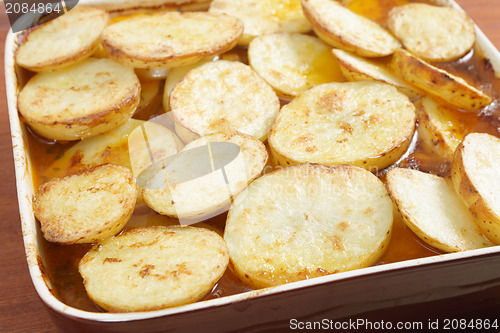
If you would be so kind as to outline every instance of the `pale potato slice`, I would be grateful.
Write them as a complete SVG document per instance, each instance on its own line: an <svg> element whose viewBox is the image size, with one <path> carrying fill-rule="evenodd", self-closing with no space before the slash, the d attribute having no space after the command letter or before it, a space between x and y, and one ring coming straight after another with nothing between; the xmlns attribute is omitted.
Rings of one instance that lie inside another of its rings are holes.
<svg viewBox="0 0 500 333"><path fill-rule="evenodd" d="M477 133L472 133L467 135L456 151L452 167L452 179L456 190L471 212L477 224L489 239L495 243L500 245L500 195L500 150L500 139L489 134Z"/></svg>
<svg viewBox="0 0 500 333"><path fill-rule="evenodd" d="M175 86L170 95L170 108L173 113L176 123L176 130L181 139L185 142L193 141L193 137L206 135L215 132L214 128L223 120L228 121L234 129L240 132L251 135L263 141L266 139L272 122L280 107L279 99L273 89L248 66L238 62L221 60L207 63L192 70Z"/></svg>
<svg viewBox="0 0 500 333"><path fill-rule="evenodd" d="M203 228L172 226L158 226L133 229L114 237L105 240L95 245L82 259L79 264L79 270L89 297L97 304L106 310L114 312L149 311L191 303L200 299L211 290L226 270L228 263L228 251L223 238L216 233Z"/></svg>
<svg viewBox="0 0 500 333"><path fill-rule="evenodd" d="M127 67L108 59L100 59L90 58L72 66L57 71L40 73L31 78L19 94L18 101L18 109L30 127L39 134L49 139L62 140L78 140L103 133L124 124L134 113L139 102L141 89L140 83L132 68Z"/></svg>
<svg viewBox="0 0 500 333"><path fill-rule="evenodd" d="M46 71L58 69L67 66L71 65L91 55L99 45L99 39L101 33L109 22L109 16L105 11L95 8L79 6L66 14L48 22L29 32L26 39L19 47L16 52L16 63L21 66L33 71Z"/></svg>
<svg viewBox="0 0 500 333"><path fill-rule="evenodd" d="M128 138L130 133L137 127L144 123L144 121L129 119L126 123L108 132L88 138L77 143L70 148L65 150L62 156L55 160L50 166L45 173L49 179L77 173L104 164L112 164L124 166L130 169L132 168L129 155L128 146Z"/></svg>
<svg viewBox="0 0 500 333"><path fill-rule="evenodd" d="M279 170L265 175L251 183L246 192L236 198L229 212L224 235L229 251L231 267L242 280L256 288L267 287L364 267L374 264L384 252L389 242L392 228L393 207L382 182L376 176L361 168L343 165L330 167L318 165L304 164Z"/></svg>
<svg viewBox="0 0 500 333"><path fill-rule="evenodd" d="M416 97L419 93L412 87L411 87L398 77L390 70L382 65L339 49L333 49L332 51L337 60L343 75L348 81L354 81L373 80L383 82L394 86L401 92L412 98Z"/></svg>
<svg viewBox="0 0 500 333"><path fill-rule="evenodd" d="M234 47L241 36L243 29L243 25L238 19L225 15L219 15L202 12L165 12L148 15L136 16L109 26L102 33L102 44L109 54L111 58L128 65L139 68L173 67L184 66L195 63L205 57L222 53Z"/></svg>
<svg viewBox="0 0 500 333"><path fill-rule="evenodd" d="M436 67L420 59L403 49L399 49L394 54L391 65L397 75L407 82L412 84L429 94L443 100L448 103L466 111L475 111L491 103L492 98L480 90L472 86L463 79Z"/></svg>
<svg viewBox="0 0 500 333"><path fill-rule="evenodd" d="M339 67L331 52L331 48L315 37L296 33L277 33L257 37L249 44L248 55L251 67L275 89L283 97L293 97L312 87L323 83L344 81Z"/></svg>
<svg viewBox="0 0 500 333"><path fill-rule="evenodd" d="M40 187L35 195L33 205L34 214L41 224L41 230L45 239L49 241L62 244L89 243L112 236L121 231L133 212L136 201L138 190L132 172L127 168L110 164L106 164L81 173L51 180Z"/></svg>
<svg viewBox="0 0 500 333"><path fill-rule="evenodd" d="M235 132L231 133L216 133L193 141L184 147L174 163L164 165L149 179L143 191L143 198L147 205L160 214L181 218L181 223L187 222L192 223L197 222L219 214L227 210L233 197L239 193L254 179L261 173L267 161L267 152L263 143L254 137L240 133ZM227 145L218 150L214 143L232 143L234 147ZM194 153L197 148L199 151L197 156L188 156L183 154ZM176 179L186 178L177 182ZM207 151L201 150L206 147ZM234 152L230 151L234 148Z"/></svg>
<svg viewBox="0 0 500 333"><path fill-rule="evenodd" d="M274 157L281 166L308 162L328 165L345 164L360 166L373 170L382 169L396 162L406 151L411 141L415 126L415 108L406 95L399 92L393 86L373 81L322 84L307 91L282 108L273 124L269 137L269 144Z"/></svg>
<svg viewBox="0 0 500 333"><path fill-rule="evenodd" d="M213 0L210 6L209 13L225 14L236 17L242 21L244 26L244 31L242 37L239 42L240 45L247 45L256 37L262 35L280 32L290 32L305 33L311 31L311 26L303 13L300 0L241 0L236 2L231 0Z"/></svg>
<svg viewBox="0 0 500 333"><path fill-rule="evenodd" d="M414 103L417 111L418 131L418 136L421 143L426 149L450 161L452 160L456 149L466 134L466 128L458 112L446 105L438 102L429 97L423 97Z"/></svg>
<svg viewBox="0 0 500 333"><path fill-rule="evenodd" d="M108 10L106 11L118 12L121 14L131 12L131 14L136 14L137 8L148 9L162 9L195 10L206 10L211 0L122 0L118 1L100 0L85 0L85 4L96 6Z"/></svg>
<svg viewBox="0 0 500 333"><path fill-rule="evenodd" d="M422 3L413 3L393 8L390 12L387 23L389 28L401 41L407 50L418 56L429 61L444 61L457 59L466 54L473 46L475 42L475 29L473 21L468 17L466 13L455 8L435 6Z"/></svg>
<svg viewBox="0 0 500 333"><path fill-rule="evenodd" d="M407 226L426 243L440 250L447 252L456 252L486 247L493 245L484 236L476 224L472 215L454 191L452 180L410 169L394 168L387 173L387 187L392 199L397 206Z"/></svg>
<svg viewBox="0 0 500 333"><path fill-rule="evenodd" d="M398 40L377 23L366 18L351 11L340 3L332 0L302 0L302 5L305 15L311 23L314 31L321 39L334 47L350 51L362 56L375 57L388 56L401 46Z"/></svg>

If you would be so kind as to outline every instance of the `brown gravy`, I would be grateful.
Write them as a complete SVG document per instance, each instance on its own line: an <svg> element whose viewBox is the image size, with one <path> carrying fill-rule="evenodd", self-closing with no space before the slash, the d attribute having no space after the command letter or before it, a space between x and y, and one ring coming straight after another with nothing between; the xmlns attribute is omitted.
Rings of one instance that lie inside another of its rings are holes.
<svg viewBox="0 0 500 333"><path fill-rule="evenodd" d="M78 264L83 255L90 249L91 245L63 245L51 244L40 237L43 272L47 278L53 294L65 304L83 310L99 312L103 311L88 298L84 288L82 279L78 271ZM490 63L479 54L475 49L457 61L437 63L435 65L460 76L489 94L495 99L493 103L478 113L467 113L457 110L453 116L463 125L466 132L486 132L500 137L500 80L496 78ZM436 255L442 253L422 242L403 222L400 214L395 214L394 224L391 241L386 251L377 264L383 264ZM57 172L50 169L50 165L72 146L72 143L51 142L36 136L28 130L27 140L30 154L33 164L33 173L35 188L54 177ZM413 149L397 166L417 169L449 177L450 167L449 163L426 151L417 143ZM389 10L394 6L410 2L406 0L347 0L348 6L354 11L371 18L384 25ZM204 299L218 298L251 290L252 289L242 284L231 271L227 270L218 283ZM134 213L127 228L141 226L177 223L171 219L157 214L142 204ZM223 233L225 214L204 222L205 226ZM246 51L240 48L230 51L229 57L238 56L242 61L246 62ZM383 178L384 170L379 174ZM42 231L38 230L40 236Z"/></svg>

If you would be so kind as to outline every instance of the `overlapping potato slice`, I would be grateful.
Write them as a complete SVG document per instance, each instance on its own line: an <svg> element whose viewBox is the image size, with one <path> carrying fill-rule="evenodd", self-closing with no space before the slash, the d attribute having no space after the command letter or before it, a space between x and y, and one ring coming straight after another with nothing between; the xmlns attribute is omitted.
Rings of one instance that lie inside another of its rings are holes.
<svg viewBox="0 0 500 333"><path fill-rule="evenodd" d="M467 135L456 151L452 167L452 179L456 190L471 212L477 224L487 237L497 244L500 244L500 196L497 194L500 193L500 139L489 134L477 133L472 133Z"/></svg>
<svg viewBox="0 0 500 333"><path fill-rule="evenodd" d="M98 0L85 0L86 4L94 5L109 11L119 11L121 14L126 13L125 15L135 15L137 12L137 8L148 9L163 9L192 10L206 10L211 0L122 0L118 1Z"/></svg>
<svg viewBox="0 0 500 333"><path fill-rule="evenodd" d="M338 2L330 0L302 0L302 5L305 15L311 23L314 31L321 39L334 47L350 51L362 56L373 57L378 57L390 55L401 45L397 39L377 23L366 18L351 11Z"/></svg>
<svg viewBox="0 0 500 333"><path fill-rule="evenodd" d="M385 67L372 61L339 49L333 49L332 51L337 60L343 75L348 81L354 81L373 80L383 82L394 86L401 92L412 98L416 97L419 93L412 87L411 87L393 73L392 71Z"/></svg>
<svg viewBox="0 0 500 333"><path fill-rule="evenodd" d="M194 302L200 299L212 289L224 272L228 264L228 251L223 239L216 233L203 228L172 226L159 226L133 229L114 237L105 240L95 245L82 259L79 264L79 270L89 297L97 304L106 310L115 312L150 311Z"/></svg>
<svg viewBox="0 0 500 333"><path fill-rule="evenodd" d="M35 216L40 221L42 234L48 241L62 244L89 243L112 236L121 231L133 212L138 192L134 177L131 171L127 168L110 164L106 164L81 173L60 178L56 178L40 186L34 197L33 207Z"/></svg>
<svg viewBox="0 0 500 333"><path fill-rule="evenodd" d="M410 169L394 168L387 173L387 186L392 199L401 213L406 224L414 233L431 246L446 252L456 252L486 247L493 245L484 236L476 224L472 215L454 191L452 180Z"/></svg>
<svg viewBox="0 0 500 333"><path fill-rule="evenodd" d="M374 263L384 252L390 239L393 215L392 204L382 183L376 176L361 168L343 165L331 167L318 165L302 164L273 172L265 175L251 183L246 192L236 198L229 212L224 235L229 251L231 267L243 281L257 288L272 286L368 266Z"/></svg>
<svg viewBox="0 0 500 333"><path fill-rule="evenodd" d="M21 66L33 71L46 71L58 69L78 62L91 55L99 45L99 38L101 33L109 21L109 16L105 11L95 8L80 6L61 16L42 25L29 33L26 40L20 45L16 52L16 63Z"/></svg>
<svg viewBox="0 0 500 333"><path fill-rule="evenodd" d="M248 66L238 62L219 60L220 61L209 62L190 71L174 88L171 93L169 103L176 122L176 131L181 139L185 142L189 142L198 137L217 132L217 127L221 121L227 121L237 131L254 136L262 141L266 139L272 122L280 107L279 100L273 89Z"/></svg>
<svg viewBox="0 0 500 333"><path fill-rule="evenodd" d="M222 53L234 47L241 36L243 29L242 23L236 18L221 14L212 14L204 12L165 12L148 15L136 16L109 26L102 33L102 43L110 57L120 62L139 68L176 67L192 64L208 56Z"/></svg>
<svg viewBox="0 0 500 333"><path fill-rule="evenodd" d="M235 133L215 133L191 142L176 156L176 160L157 169L144 187L143 198L147 205L157 212L166 215L180 218L182 222L187 222L203 220L227 210L233 197L239 193L254 179L261 173L267 161L267 152L263 143L252 136L234 132Z"/></svg>
<svg viewBox="0 0 500 333"><path fill-rule="evenodd" d="M389 13L388 24L389 29L401 40L406 49L418 56L429 61L440 61L453 60L459 58L464 55L473 47L475 40L475 29L473 21L462 11L455 8L447 7L435 6L422 3L413 3L400 6L395 8Z"/></svg>
<svg viewBox="0 0 500 333"><path fill-rule="evenodd" d="M262 35L280 32L291 32L304 33L310 31L311 27L302 10L300 0L241 0L236 2L231 0L213 0L210 6L209 12L213 13L222 14L221 13L236 17L242 21L244 26L243 35L238 44L247 45L256 37Z"/></svg>
<svg viewBox="0 0 500 333"><path fill-rule="evenodd" d="M394 54L391 65L398 76L429 94L443 100L448 103L466 111L475 111L491 103L492 98L480 90L472 86L463 79L436 67L420 59L403 49L399 49Z"/></svg>
<svg viewBox="0 0 500 333"><path fill-rule="evenodd" d="M250 43L248 51L249 61L253 69L284 97L293 97L314 86L319 84L337 81L343 81L342 75L335 59L331 53L331 48L315 37L296 33L278 33L261 36L256 38Z"/></svg>
<svg viewBox="0 0 500 333"><path fill-rule="evenodd" d="M442 103L441 104L429 97L423 97L415 102L417 113L417 120L419 124L418 129L418 137L424 147L430 151L447 160L452 161L456 149L465 136L466 132L465 125L460 121L461 117L459 117L456 111Z"/></svg>
<svg viewBox="0 0 500 333"><path fill-rule="evenodd" d="M339 164L349 164L372 169L382 169L396 162L408 148L415 129L415 108L406 95L399 92L393 86L373 81L361 81L359 82L335 83L324 84L310 89L282 108L273 124L269 137L269 144L273 155L279 164L283 166L307 162L330 165Z"/></svg>
<svg viewBox="0 0 500 333"><path fill-rule="evenodd" d="M18 109L30 127L39 134L49 139L62 140L76 140L100 134L124 124L134 114L140 99L140 83L132 68L127 67L108 59L100 59L90 58L71 66L57 71L40 73L31 78L19 94L18 101Z"/></svg>

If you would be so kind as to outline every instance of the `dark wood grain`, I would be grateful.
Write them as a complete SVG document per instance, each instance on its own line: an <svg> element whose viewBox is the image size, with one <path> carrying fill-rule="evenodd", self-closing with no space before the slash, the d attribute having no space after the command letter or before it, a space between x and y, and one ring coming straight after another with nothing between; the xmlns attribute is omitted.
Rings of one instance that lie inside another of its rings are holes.
<svg viewBox="0 0 500 333"><path fill-rule="evenodd" d="M38 297L31 282L27 268L22 240L21 228L19 219L11 141L5 93L5 83L2 78L0 85L0 168L0 214L1 251L0 256L0 332L55 332L56 329ZM456 0L466 10L497 48L500 47L500 0ZM2 60L0 76L4 76L3 64L5 35L10 27L3 7L3 2L0 2L0 56ZM464 309L464 313L472 311L479 314L482 310L477 307L473 309Z"/></svg>

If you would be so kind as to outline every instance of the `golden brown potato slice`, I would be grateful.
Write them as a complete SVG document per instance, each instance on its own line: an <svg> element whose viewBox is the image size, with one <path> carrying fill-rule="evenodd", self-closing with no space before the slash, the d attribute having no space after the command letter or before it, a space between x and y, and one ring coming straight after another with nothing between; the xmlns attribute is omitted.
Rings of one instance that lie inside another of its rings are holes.
<svg viewBox="0 0 500 333"><path fill-rule="evenodd" d="M226 0L213 0L210 6L209 13L226 14L238 18L243 22L244 28L243 35L238 44L247 45L256 37L262 35L280 32L290 32L305 33L311 30L311 26L305 17L302 10L300 0L242 0L238 1Z"/></svg>
<svg viewBox="0 0 500 333"><path fill-rule="evenodd" d="M221 121L228 121L234 129L240 132L251 135L263 141L266 139L272 122L280 107L279 100L273 89L248 66L239 62L221 60L213 62L208 62L190 71L173 89L170 96L170 108L173 113L176 123L176 130L181 139L185 142L189 142L198 137L217 132L217 127Z"/></svg>
<svg viewBox="0 0 500 333"><path fill-rule="evenodd" d="M102 44L112 58L120 62L138 68L173 67L184 66L195 63L204 57L222 53L234 47L241 36L243 29L242 23L236 18L221 14L217 15L204 12L165 12L148 15L135 16L109 26L105 29L102 35Z"/></svg>
<svg viewBox="0 0 500 333"><path fill-rule="evenodd" d="M441 104L429 97L423 97L415 102L417 113L417 120L419 124L418 129L418 137L422 144L430 151L442 157L447 160L452 161L456 149L465 136L466 130L464 123L460 121L460 117L458 117L458 112L442 103Z"/></svg>
<svg viewBox="0 0 500 333"><path fill-rule="evenodd" d="M406 49L418 56L429 61L442 61L453 60L459 58L468 52L474 44L475 40L475 29L473 21L469 18L465 12L454 8L435 6L422 3L413 3L393 8L389 14L388 23L389 28L402 42Z"/></svg>
<svg viewBox="0 0 500 333"><path fill-rule="evenodd" d="M429 64L413 55L406 50L400 49L394 53L392 61L392 66L397 75L407 82L412 84L429 94L443 100L448 103L466 111L475 111L491 103L493 99L485 93L470 85L463 79Z"/></svg>
<svg viewBox="0 0 500 333"><path fill-rule="evenodd" d="M228 252L223 238L216 233L203 228L172 226L159 226L133 229L114 237L102 241L94 246L82 259L79 264L79 271L82 276L87 293L94 302L106 310L115 312L148 311L166 308L194 302L200 299L212 289L224 272L228 264Z"/></svg>
<svg viewBox="0 0 500 333"><path fill-rule="evenodd" d="M497 244L500 244L500 196L498 195L500 192L500 139L489 134L477 133L472 133L467 135L456 151L452 167L452 178L455 188L471 212L476 222L487 237Z"/></svg>
<svg viewBox="0 0 500 333"><path fill-rule="evenodd" d="M235 132L231 133L215 133L191 142L179 153L176 165L168 164L161 168L149 180L143 191L143 198L147 205L160 214L181 218L185 222L200 221L219 214L227 210L232 198L239 193L254 179L261 173L267 161L267 152L263 143L254 137L240 133ZM205 157L200 150L199 155L193 156L181 155L195 152L195 148L203 148L210 144L210 154ZM204 164L223 167L217 170L210 169L210 173L201 174L204 168ZM221 146L218 151L214 143L230 143L235 145ZM186 178L181 182L175 183L175 179ZM198 174L198 179L192 176ZM235 149L232 156L231 149Z"/></svg>
<svg viewBox="0 0 500 333"><path fill-rule="evenodd" d="M58 69L67 66L71 65L91 55L99 45L99 38L101 33L109 21L109 16L105 11L95 8L79 6L66 14L48 22L29 32L26 40L21 44L16 53L16 61L18 65L34 71L46 71Z"/></svg>
<svg viewBox="0 0 500 333"><path fill-rule="evenodd" d="M398 40L381 26L375 22L353 12L336 1L330 0L302 0L302 5L305 15L311 23L314 31L321 39L334 47L350 51L362 56L373 57L378 57L390 55L401 46Z"/></svg>
<svg viewBox="0 0 500 333"><path fill-rule="evenodd" d="M349 270L365 267L375 263L384 252L390 239L393 216L393 207L382 182L376 176L363 169L346 165L330 167L318 165L304 164L279 170L265 175L251 183L246 192L236 198L229 212L224 235L229 251L231 267L243 281L257 288L272 286Z"/></svg>
<svg viewBox="0 0 500 333"><path fill-rule="evenodd" d="M484 236L476 224L472 215L455 192L452 181L441 177L409 169L396 168L389 171L387 175L387 186L392 199L400 211L407 226L426 243L440 250L447 252L455 252L481 248L493 245Z"/></svg>
<svg viewBox="0 0 500 333"><path fill-rule="evenodd" d="M319 84L343 80L339 67L331 52L331 48L315 37L296 33L277 33L257 37L250 43L248 51L249 61L252 68L274 88L283 97L293 97L314 86Z"/></svg>
<svg viewBox="0 0 500 333"><path fill-rule="evenodd" d="M62 140L78 140L103 133L124 124L134 113L139 102L141 89L139 81L132 68L127 67L108 59L100 59L90 58L71 66L57 71L40 73L31 78L19 94L18 101L19 111L32 129L39 134L49 139Z"/></svg>
<svg viewBox="0 0 500 333"><path fill-rule="evenodd" d="M333 49L332 51L337 60L343 75L348 81L354 81L373 80L383 82L394 86L401 92L412 98L416 97L419 93L412 87L411 87L398 77L390 70L382 65L339 49Z"/></svg>
<svg viewBox="0 0 500 333"><path fill-rule="evenodd" d="M51 180L40 187L35 195L33 206L35 216L40 221L42 234L48 241L62 244L89 243L112 236L121 231L133 212L138 192L134 177L131 171L127 168L110 164L106 164L81 173Z"/></svg>
<svg viewBox="0 0 500 333"><path fill-rule="evenodd" d="M269 137L269 144L273 155L279 164L283 166L308 162L328 165L345 164L360 166L370 169L382 169L396 162L406 151L413 135L415 126L415 108L406 95L402 94L390 85L373 81L361 81L357 82L323 84L308 90L281 109L272 127Z"/></svg>

